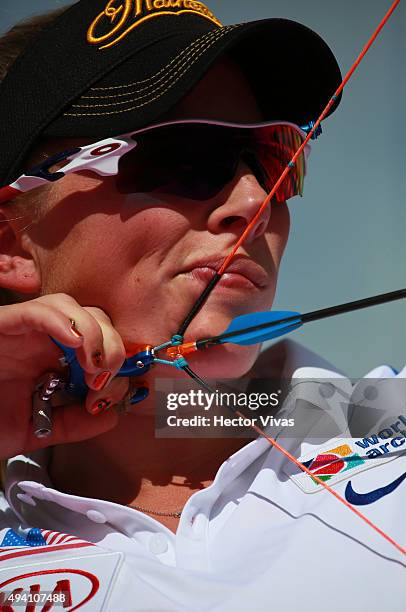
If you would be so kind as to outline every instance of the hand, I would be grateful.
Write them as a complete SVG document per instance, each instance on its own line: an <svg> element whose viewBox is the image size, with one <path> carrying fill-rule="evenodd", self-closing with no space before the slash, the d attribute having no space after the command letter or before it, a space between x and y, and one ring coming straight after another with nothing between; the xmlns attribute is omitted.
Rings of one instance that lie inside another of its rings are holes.
<svg viewBox="0 0 406 612"><path fill-rule="evenodd" d="M114 427L119 416L111 407L122 399L128 391L129 383L127 378L112 379L124 362L126 355L121 337L113 327L110 318L99 308L81 306L71 297L65 294L53 294L25 302L0 307L0 459L8 458L18 454L53 445L78 441L94 437ZM34 434L32 420L32 399L38 379L46 372L59 372L66 377L66 369L59 362L62 353L49 336L76 350L77 359L84 370L86 383L91 388L84 402L73 398L71 404L54 408L52 413L53 431L48 437L37 439ZM103 398L111 402L104 411L95 416L91 414ZM102 389L99 383L109 377Z"/></svg>

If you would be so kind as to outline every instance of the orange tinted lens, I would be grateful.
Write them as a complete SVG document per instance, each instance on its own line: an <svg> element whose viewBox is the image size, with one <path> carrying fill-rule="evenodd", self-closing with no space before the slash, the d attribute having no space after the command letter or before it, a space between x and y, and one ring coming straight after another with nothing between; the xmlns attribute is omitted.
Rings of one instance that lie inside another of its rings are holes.
<svg viewBox="0 0 406 612"><path fill-rule="evenodd" d="M275 184L303 142L304 138L300 133L292 127L287 125L277 125L275 126L269 126L255 130L254 139L256 146L256 151L257 157L266 176L266 186L268 193L272 190ZM303 151L296 161L295 165L285 178L275 194L277 202L283 202L297 195L303 195L303 188L306 169L305 155Z"/></svg>

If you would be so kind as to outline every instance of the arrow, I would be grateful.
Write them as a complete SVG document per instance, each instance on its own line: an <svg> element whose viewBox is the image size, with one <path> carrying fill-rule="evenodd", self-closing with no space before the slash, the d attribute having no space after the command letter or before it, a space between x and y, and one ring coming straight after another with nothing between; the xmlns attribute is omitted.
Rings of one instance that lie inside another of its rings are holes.
<svg viewBox="0 0 406 612"><path fill-rule="evenodd" d="M243 315L235 318L224 332L218 335L176 346L169 347L168 352L171 356L182 355L216 345L230 342L239 345L252 345L284 335L297 329L307 323L370 307L406 298L406 288L396 291L379 295L302 314L298 312L289 311L260 312Z"/></svg>

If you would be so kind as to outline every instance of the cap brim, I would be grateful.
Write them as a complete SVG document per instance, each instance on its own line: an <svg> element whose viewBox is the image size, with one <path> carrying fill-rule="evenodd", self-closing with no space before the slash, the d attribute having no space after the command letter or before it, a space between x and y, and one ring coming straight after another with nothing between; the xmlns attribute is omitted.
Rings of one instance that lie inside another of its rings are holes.
<svg viewBox="0 0 406 612"><path fill-rule="evenodd" d="M210 27L202 35L202 30L172 33L140 49L96 82L48 125L43 134L49 137L96 137L111 136L141 128L156 121L171 109L199 82L220 55L230 53L246 74L265 120L285 120L301 125L317 118L341 82L341 72L332 51L319 35L301 24L289 20L273 18L254 22L221 27ZM340 101L340 96L330 110L330 114L335 110Z"/></svg>

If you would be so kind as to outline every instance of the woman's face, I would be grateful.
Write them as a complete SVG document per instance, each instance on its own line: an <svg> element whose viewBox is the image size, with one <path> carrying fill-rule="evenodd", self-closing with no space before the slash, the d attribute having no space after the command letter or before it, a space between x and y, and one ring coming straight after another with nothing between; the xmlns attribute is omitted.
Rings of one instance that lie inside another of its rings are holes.
<svg viewBox="0 0 406 612"><path fill-rule="evenodd" d="M98 306L106 312L127 346L135 343L158 344L171 338L220 264L267 196L249 168L241 161L234 179L215 197L206 201L196 201L151 193L121 194L116 190L114 177L103 178L92 173L72 174L53 186L48 212L32 230L30 235L41 280L41 294L61 292L68 293L84 306ZM188 329L185 339L196 339L222 332L236 315L270 309L274 296L279 266L289 233L289 212L285 203L273 205L258 222L236 258L241 260L241 273L226 274ZM204 118L246 123L263 120L245 77L231 61L224 58L217 62L192 92L163 119ZM190 356L189 363L205 376L234 377L246 373L255 361L259 348L229 346L212 348L202 354Z"/></svg>

